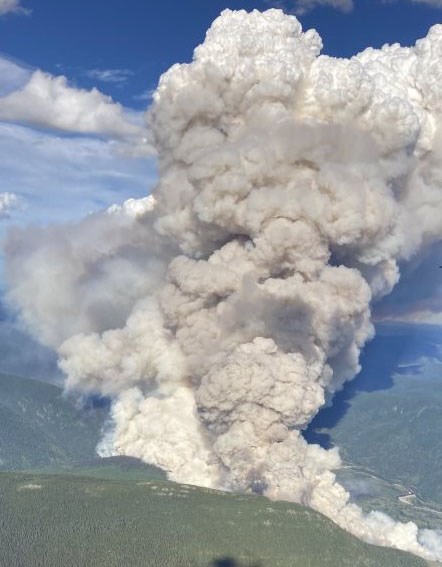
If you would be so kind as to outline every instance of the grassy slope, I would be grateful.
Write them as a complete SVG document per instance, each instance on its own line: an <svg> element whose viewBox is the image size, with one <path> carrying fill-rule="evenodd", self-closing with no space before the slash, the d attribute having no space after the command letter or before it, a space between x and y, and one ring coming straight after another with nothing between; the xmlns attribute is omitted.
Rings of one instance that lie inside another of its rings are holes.
<svg viewBox="0 0 442 567"><path fill-rule="evenodd" d="M340 529L321 515L302 507L286 503L274 503L260 497L232 495L158 480L126 481L63 475L33 475L29 473L0 473L0 567L205 567L209 565L257 567L369 567L424 566L425 562L408 554L366 545Z"/></svg>
<svg viewBox="0 0 442 567"><path fill-rule="evenodd" d="M103 410L86 411L77 409L63 397L61 388L50 384L8 375L0 374L0 470L14 470L48 466L68 465L94 456L104 417Z"/></svg>

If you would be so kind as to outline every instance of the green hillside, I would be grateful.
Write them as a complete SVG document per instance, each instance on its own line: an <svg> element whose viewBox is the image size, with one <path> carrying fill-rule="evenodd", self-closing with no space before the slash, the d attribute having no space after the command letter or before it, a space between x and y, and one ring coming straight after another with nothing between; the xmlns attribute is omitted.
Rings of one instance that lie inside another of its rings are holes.
<svg viewBox="0 0 442 567"><path fill-rule="evenodd" d="M105 417L105 410L86 410L77 408L63 397L62 389L54 385L9 375L0 374L0 470L17 470L70 465L94 457L95 449Z"/></svg>
<svg viewBox="0 0 442 567"><path fill-rule="evenodd" d="M0 567L303 567L415 567L427 565L423 560L401 552L367 545L353 537L316 512L293 504L271 502L262 497L228 494L159 480L121 481L63 475L35 475L27 473L0 473Z"/></svg>

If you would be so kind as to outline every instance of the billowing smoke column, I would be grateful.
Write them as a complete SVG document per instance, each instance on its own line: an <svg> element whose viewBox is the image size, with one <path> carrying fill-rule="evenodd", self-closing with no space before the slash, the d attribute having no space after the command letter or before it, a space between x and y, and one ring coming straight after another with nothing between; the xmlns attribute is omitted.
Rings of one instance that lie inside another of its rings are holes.
<svg viewBox="0 0 442 567"><path fill-rule="evenodd" d="M116 453L139 457L166 470L173 480L226 489L260 492L272 498L293 500L317 509L354 534L370 542L404 549L429 558L441 557L442 546L434 532L419 531L414 524L400 524L377 512L364 516L332 474L340 463L338 452L307 444L301 433L327 400L359 371L359 351L374 332L369 318L372 301L391 291L399 276L396 264L442 236L442 134L442 26L436 26L413 49L389 45L380 50L369 49L349 60L320 56L321 40L315 31L303 32L296 18L271 9L264 13L224 12L212 26L190 65L175 65L162 77L148 116L158 150L160 179L152 198L114 208L74 226L14 232L7 246L11 300L20 306L24 318L40 339L57 348L69 390L113 395L114 430L108 440Z"/></svg>

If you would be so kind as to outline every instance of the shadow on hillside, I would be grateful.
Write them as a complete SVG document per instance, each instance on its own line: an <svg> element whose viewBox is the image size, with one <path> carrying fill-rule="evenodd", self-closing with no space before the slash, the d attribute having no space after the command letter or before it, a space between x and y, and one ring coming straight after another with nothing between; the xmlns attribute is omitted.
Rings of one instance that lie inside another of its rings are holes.
<svg viewBox="0 0 442 567"><path fill-rule="evenodd" d="M232 558L227 557L225 558L215 559L210 565L209 567L262 567L261 564L256 563L248 565L243 564L239 562Z"/></svg>
<svg viewBox="0 0 442 567"><path fill-rule="evenodd" d="M393 374L419 374L420 366L418 362L421 357L441 358L441 337L430 328L426 329L418 325L379 325L376 330L376 336L365 348L360 360L362 369L359 375L353 380L347 383L342 390L335 395L332 406L322 409L303 433L306 440L310 443L318 444L324 448L328 449L332 447L331 437L320 429L332 429L344 417L351 405L351 401L359 392L372 392L390 389L393 385Z"/></svg>

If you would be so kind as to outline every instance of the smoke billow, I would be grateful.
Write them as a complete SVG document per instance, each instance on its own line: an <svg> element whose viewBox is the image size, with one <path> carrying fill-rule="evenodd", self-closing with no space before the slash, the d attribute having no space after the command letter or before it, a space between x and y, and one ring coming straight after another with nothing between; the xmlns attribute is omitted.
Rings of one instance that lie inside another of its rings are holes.
<svg viewBox="0 0 442 567"><path fill-rule="evenodd" d="M336 481L333 470L340 466L339 452L308 444L300 434L325 403L359 371L359 351L374 332L369 318L372 302L389 293L399 279L398 264L441 238L442 136L442 26L435 26L413 49L393 45L377 50L369 49L349 60L321 56L321 39L313 29L304 33L297 19L278 10L250 13L226 11L214 22L190 64L173 66L161 79L148 117L158 152L159 180L152 199L92 216L77 225L14 232L7 243L10 300L19 305L24 319L37 336L57 349L69 390L114 396L112 445L116 453L139 457L166 470L172 480L225 489L260 492L272 498L293 500L315 508L355 535L373 543L397 547L430 558L442 558L442 543L433 532L419 531L413 523L399 524L377 511L365 516Z"/></svg>

